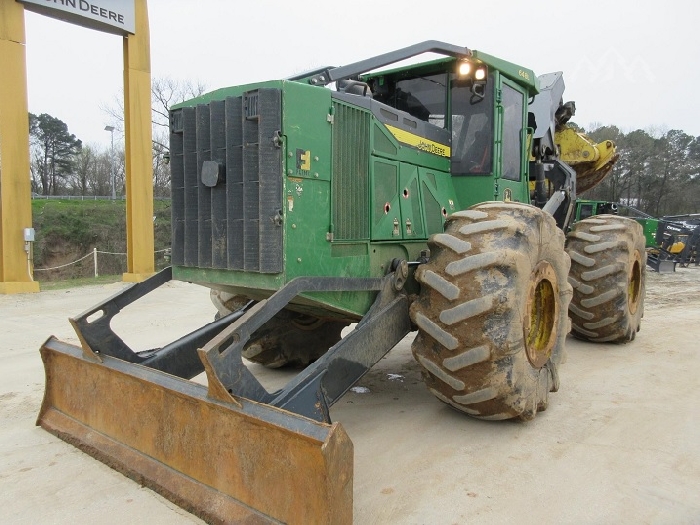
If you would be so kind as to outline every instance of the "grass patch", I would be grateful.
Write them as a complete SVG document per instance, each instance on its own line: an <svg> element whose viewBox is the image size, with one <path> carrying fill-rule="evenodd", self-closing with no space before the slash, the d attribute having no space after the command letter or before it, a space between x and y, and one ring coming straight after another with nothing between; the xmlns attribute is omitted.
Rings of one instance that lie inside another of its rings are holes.
<svg viewBox="0 0 700 525"><path fill-rule="evenodd" d="M106 200L34 199L32 203L33 225L36 231L36 241L33 248L35 276L42 284L55 281L70 282L76 279L84 279L86 284L98 282L94 278L94 261L92 257L81 258L97 249L97 270L100 275L115 276L114 280L121 280L120 274L127 272L126 241L126 202L122 200ZM153 204L153 216L154 261L156 271L167 265L161 251L170 247L171 233L170 201L155 200Z"/></svg>
<svg viewBox="0 0 700 525"><path fill-rule="evenodd" d="M105 276L101 276L89 278L87 277L64 280L52 281L39 281L41 291L59 290L93 285L108 284L122 281L122 275L107 275Z"/></svg>

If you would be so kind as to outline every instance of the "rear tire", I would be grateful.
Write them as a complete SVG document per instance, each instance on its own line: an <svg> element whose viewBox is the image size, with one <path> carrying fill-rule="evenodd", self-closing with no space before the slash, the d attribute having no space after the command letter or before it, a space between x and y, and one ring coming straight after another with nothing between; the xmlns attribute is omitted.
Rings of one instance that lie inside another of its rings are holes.
<svg viewBox="0 0 700 525"><path fill-rule="evenodd" d="M569 310L572 321L572 335L579 339L595 342L608 342L625 343L633 340L640 328L644 307L646 262L645 239L641 225L633 219L611 215L599 215L577 222L567 237L567 249L572 261L569 281L574 290Z"/></svg>
<svg viewBox="0 0 700 525"><path fill-rule="evenodd" d="M564 250L564 234L557 227L553 218L536 207L517 203L494 202L481 204L454 214L448 219L444 233L432 236L428 244L431 254L429 263L420 266L415 276L422 285L419 297L411 306L411 316L419 331L412 345L413 355L422 367L426 385L437 398L472 417L497 420L515 418L530 419L547 406L548 393L559 389L557 367L561 360L569 327L567 313L572 291L567 281L569 259Z"/></svg>
<svg viewBox="0 0 700 525"><path fill-rule="evenodd" d="M279 368L284 366L305 367L322 356L341 339L341 332L350 322L326 320L286 310L282 310L266 324L255 332L241 353L246 359L263 365L269 368Z"/></svg>
<svg viewBox="0 0 700 525"><path fill-rule="evenodd" d="M242 351L242 357L270 368L291 367L305 367L319 358L341 339L341 331L351 323L344 321L327 320L283 309L274 316L270 321L254 332ZM238 295L233 296L224 292L211 290L211 298L218 311L217 316L223 316L241 308L249 302L248 298Z"/></svg>

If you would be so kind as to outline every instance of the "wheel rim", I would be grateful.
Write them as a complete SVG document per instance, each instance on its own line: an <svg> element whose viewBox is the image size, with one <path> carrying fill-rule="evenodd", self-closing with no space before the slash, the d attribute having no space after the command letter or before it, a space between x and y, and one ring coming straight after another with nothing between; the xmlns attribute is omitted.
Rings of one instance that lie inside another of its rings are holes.
<svg viewBox="0 0 700 525"><path fill-rule="evenodd" d="M629 278L628 287L628 303L629 309L632 314L636 313L640 300L642 283L641 266L641 254L637 249L635 252L635 259L632 265Z"/></svg>
<svg viewBox="0 0 700 525"><path fill-rule="evenodd" d="M527 357L532 365L537 368L541 368L549 359L557 337L556 321L558 317L558 304L556 298L556 275L552 266L544 261L538 264L531 276L526 308L526 316L524 324L524 332Z"/></svg>

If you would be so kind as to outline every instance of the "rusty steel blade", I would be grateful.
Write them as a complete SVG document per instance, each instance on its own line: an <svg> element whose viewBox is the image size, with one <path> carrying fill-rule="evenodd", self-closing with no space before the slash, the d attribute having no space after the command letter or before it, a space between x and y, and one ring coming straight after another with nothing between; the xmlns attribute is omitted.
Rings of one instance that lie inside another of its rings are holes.
<svg viewBox="0 0 700 525"><path fill-rule="evenodd" d="M84 357L82 349L51 337L40 348L46 375L45 393L37 424L138 482L158 492L178 505L209 522L218 523L352 523L353 445L340 424L324 424L266 405L239 398L239 405L208 398L206 387L153 369L105 356L102 363Z"/></svg>

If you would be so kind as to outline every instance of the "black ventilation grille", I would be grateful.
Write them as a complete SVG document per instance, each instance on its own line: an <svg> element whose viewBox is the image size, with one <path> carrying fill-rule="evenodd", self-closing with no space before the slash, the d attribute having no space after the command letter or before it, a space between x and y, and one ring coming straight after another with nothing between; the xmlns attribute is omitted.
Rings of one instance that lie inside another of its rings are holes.
<svg viewBox="0 0 700 525"><path fill-rule="evenodd" d="M360 240L369 238L369 153L370 114L366 111L335 101L333 101L334 121L332 143L333 169L332 192L332 215L334 240Z"/></svg>
<svg viewBox="0 0 700 525"><path fill-rule="evenodd" d="M239 270L264 273L280 273L283 269L283 234L281 225L282 201L282 157L277 138L281 129L281 91L277 89L259 89L240 96L171 111L172 243L172 264L179 266ZM202 182L202 166L207 161L209 175L218 168L219 178L216 184L206 177L207 185Z"/></svg>

